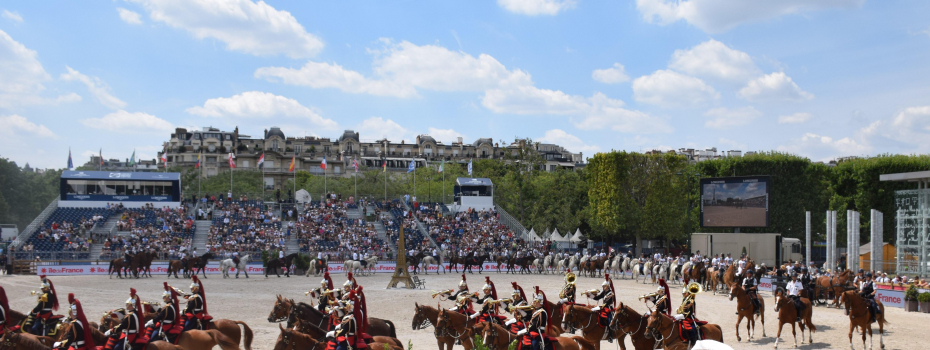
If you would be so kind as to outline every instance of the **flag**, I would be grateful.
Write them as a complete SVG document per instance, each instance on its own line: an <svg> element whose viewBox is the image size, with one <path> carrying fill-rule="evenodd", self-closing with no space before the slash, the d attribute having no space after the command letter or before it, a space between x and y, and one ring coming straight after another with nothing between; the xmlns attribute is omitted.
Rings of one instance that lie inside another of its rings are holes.
<svg viewBox="0 0 930 350"><path fill-rule="evenodd" d="M355 170L356 174L359 170L359 166L357 160L358 159L353 158L353 166Z"/></svg>
<svg viewBox="0 0 930 350"><path fill-rule="evenodd" d="M383 172L386 172L386 158L383 162Z"/></svg>
<svg viewBox="0 0 930 350"><path fill-rule="evenodd" d="M263 168L264 160L264 153L263 153L258 160L258 162L257 163L259 168Z"/></svg>
<svg viewBox="0 0 930 350"><path fill-rule="evenodd" d="M323 170L325 170L327 165L326 158L325 156L324 156L320 166Z"/></svg>
<svg viewBox="0 0 930 350"><path fill-rule="evenodd" d="M443 160L440 165L439 169L438 170L439 173L442 173L444 169L444 162L445 164L444 160Z"/></svg>
<svg viewBox="0 0 930 350"><path fill-rule="evenodd" d="M161 156L161 160L164 165L165 168L167 168L167 143L164 149Z"/></svg>
<svg viewBox="0 0 930 350"><path fill-rule="evenodd" d="M229 153L228 162L231 169L233 169L236 167L234 159L235 159L235 157L234 153Z"/></svg>
<svg viewBox="0 0 930 350"><path fill-rule="evenodd" d="M195 168L199 168L201 165L201 155L203 154L198 154L197 161L195 165Z"/></svg>
<svg viewBox="0 0 930 350"><path fill-rule="evenodd" d="M100 148L99 155L99 157L100 163L99 163L101 166L104 165L104 160L102 156L102 148Z"/></svg>
<svg viewBox="0 0 930 350"><path fill-rule="evenodd" d="M412 159L409 164L407 173L413 172L415 169L415 161Z"/></svg>
<svg viewBox="0 0 930 350"><path fill-rule="evenodd" d="M470 160L467 166L467 171L469 176L473 175L472 174L472 169L473 169L472 165L472 161Z"/></svg>
<svg viewBox="0 0 930 350"><path fill-rule="evenodd" d="M292 156L292 160L289 166L289 172L293 172L295 168L295 166L296 156Z"/></svg>
<svg viewBox="0 0 930 350"><path fill-rule="evenodd" d="M69 149L69 153L68 157L67 166L69 170L73 170L74 168L71 153L70 147Z"/></svg>
<svg viewBox="0 0 930 350"><path fill-rule="evenodd" d="M130 159L129 158L128 166L134 166L135 164L135 150L134 150Z"/></svg>

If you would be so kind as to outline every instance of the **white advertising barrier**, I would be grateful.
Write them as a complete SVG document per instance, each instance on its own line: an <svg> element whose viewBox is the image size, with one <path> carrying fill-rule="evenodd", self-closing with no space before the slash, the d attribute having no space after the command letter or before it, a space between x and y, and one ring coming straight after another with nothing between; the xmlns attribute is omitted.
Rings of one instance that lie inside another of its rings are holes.
<svg viewBox="0 0 930 350"><path fill-rule="evenodd" d="M761 291L766 291L775 293L774 292L773 279L769 278L760 278L760 282L758 286L758 290Z"/></svg>
<svg viewBox="0 0 930 350"><path fill-rule="evenodd" d="M904 291L884 290L878 288L875 298L875 300L880 302L884 305L893 307L904 308Z"/></svg>
<svg viewBox="0 0 930 350"><path fill-rule="evenodd" d="M38 274L43 274L51 276L80 275L108 275L108 264L87 264L49 265L42 265L37 267ZM393 273L396 267L396 262L392 261L382 261L377 264L375 268L375 273ZM151 268L152 275L167 275L167 264L161 263L154 263ZM345 273L344 262L330 262L327 269L332 273ZM218 262L209 262L204 270L208 274L221 274ZM251 264L247 266L247 272L251 274L264 274L264 267L260 264ZM497 272L497 264L492 262L481 264L484 271ZM429 272L434 273L441 270L435 265L429 267L426 272L421 270L421 273ZM446 271L449 271L449 264L443 264ZM461 272L463 267L459 264L458 268ZM231 269L231 273L235 273L235 269ZM473 270L478 270L478 267L473 267Z"/></svg>

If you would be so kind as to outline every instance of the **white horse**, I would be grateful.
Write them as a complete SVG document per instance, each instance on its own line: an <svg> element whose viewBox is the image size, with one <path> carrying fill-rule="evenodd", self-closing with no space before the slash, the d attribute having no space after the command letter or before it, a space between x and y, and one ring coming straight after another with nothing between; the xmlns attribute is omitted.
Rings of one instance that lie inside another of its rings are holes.
<svg viewBox="0 0 930 350"><path fill-rule="evenodd" d="M678 271L675 267L670 267L670 271L668 281L669 285L673 282L678 282L679 276L680 278L680 274Z"/></svg>
<svg viewBox="0 0 930 350"><path fill-rule="evenodd" d="M349 272L351 272L355 275L361 275L359 274L362 270L362 264L360 261L352 260L345 260L344 263L344 267L347 276Z"/></svg>
<svg viewBox="0 0 930 350"><path fill-rule="evenodd" d="M439 273L439 269L443 269L443 273L447 272L443 264L443 256L440 256L438 261L432 256L424 256L421 261L421 269L428 275L428 268L433 265L437 266L437 276Z"/></svg>
<svg viewBox="0 0 930 350"><path fill-rule="evenodd" d="M560 273L569 269L573 271L577 270L578 263L578 259L576 256L572 255L571 257L567 259L568 263L567 267L565 264L566 259L559 261L558 266L557 273Z"/></svg>
<svg viewBox="0 0 930 350"><path fill-rule="evenodd" d="M643 265L643 278L644 276L643 284L647 283L648 278L647 277L651 275L654 277L652 269L653 263L650 259ZM637 277L637 281L638 283L638 279Z"/></svg>
<svg viewBox="0 0 930 350"><path fill-rule="evenodd" d="M625 273L631 269L631 259L628 257L624 257L621 266L620 275L625 277Z"/></svg>
<svg viewBox="0 0 930 350"><path fill-rule="evenodd" d="M542 274L545 268L544 263L544 258L535 258L533 262L533 266L537 271L537 273Z"/></svg>
<svg viewBox="0 0 930 350"><path fill-rule="evenodd" d="M242 272L244 273L246 278L249 278L247 271L247 265L251 260L251 254L246 254L245 256L239 259L240 261L238 265L234 263L233 259L226 259L221 261L218 268L222 271L224 279L229 277L229 272L231 268L236 268L236 278L239 278L239 273Z"/></svg>
<svg viewBox="0 0 930 350"><path fill-rule="evenodd" d="M378 257L376 256L370 256L364 259L364 260L367 265L363 267L363 270L367 276L375 273L378 261Z"/></svg>
<svg viewBox="0 0 930 350"><path fill-rule="evenodd" d="M668 265L667 263L661 263L663 264L658 264L653 267L653 284L656 284L658 279L661 278L666 278Z"/></svg>
<svg viewBox="0 0 930 350"><path fill-rule="evenodd" d="M552 254L547 254L543 261L544 268L543 271L545 274L549 274L551 269L553 268L553 264L552 264L554 257Z"/></svg>

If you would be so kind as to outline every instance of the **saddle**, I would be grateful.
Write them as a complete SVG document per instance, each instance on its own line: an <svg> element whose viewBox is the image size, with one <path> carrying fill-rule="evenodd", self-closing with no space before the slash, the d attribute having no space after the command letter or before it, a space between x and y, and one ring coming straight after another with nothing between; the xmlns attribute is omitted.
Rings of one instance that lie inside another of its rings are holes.
<svg viewBox="0 0 930 350"><path fill-rule="evenodd" d="M367 267L368 263L366 260L359 260L360 263L362 267Z"/></svg>
<svg viewBox="0 0 930 350"><path fill-rule="evenodd" d="M688 342L690 340L685 336L692 331L688 328L689 322L676 321L679 333L680 340L684 342ZM706 321L700 321L696 320L689 324L697 328L698 334L698 340L704 340L705 336L701 328L704 324L705 325L709 323Z"/></svg>

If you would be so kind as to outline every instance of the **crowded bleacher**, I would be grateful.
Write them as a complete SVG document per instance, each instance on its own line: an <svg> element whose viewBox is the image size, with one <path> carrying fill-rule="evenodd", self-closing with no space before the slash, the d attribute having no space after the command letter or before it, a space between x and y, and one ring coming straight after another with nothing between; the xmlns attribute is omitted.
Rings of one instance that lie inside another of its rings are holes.
<svg viewBox="0 0 930 350"><path fill-rule="evenodd" d="M294 226L299 246L301 251L328 254L331 259L343 259L347 257L352 257L352 252L357 253L385 257L390 250L387 244L379 238L373 224L366 221L362 218L354 219L348 217L347 210L357 205L353 203L330 198L323 202L312 202L304 205L304 212Z"/></svg>
<svg viewBox="0 0 930 350"><path fill-rule="evenodd" d="M184 206L177 209L166 208L156 208L150 204L140 208L130 208L121 210L119 218L116 224L117 234L104 240L101 252L101 257L113 257L120 256L127 251L141 251L147 249L154 250L160 258L168 259L176 257L180 251L188 246L196 228L193 218L187 212Z"/></svg>
<svg viewBox="0 0 930 350"><path fill-rule="evenodd" d="M219 256L227 256L233 252L256 252L264 250L280 249L286 246L287 229L283 229L281 218L276 216L259 201L241 198L237 201L216 201L213 211L212 222L207 238L206 248L212 251Z"/></svg>

